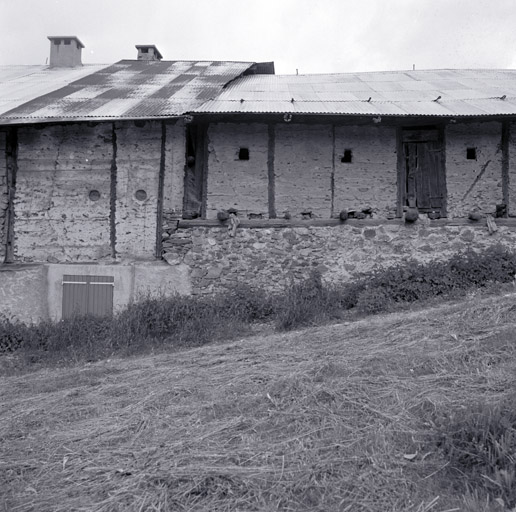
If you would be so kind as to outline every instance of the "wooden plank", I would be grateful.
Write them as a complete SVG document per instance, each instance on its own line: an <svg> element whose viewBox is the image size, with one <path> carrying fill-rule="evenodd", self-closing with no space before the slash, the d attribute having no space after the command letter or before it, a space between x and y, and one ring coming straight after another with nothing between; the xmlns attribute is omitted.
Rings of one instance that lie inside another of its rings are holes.
<svg viewBox="0 0 516 512"><path fill-rule="evenodd" d="M166 125L164 121L162 121L161 126L162 127L161 134L161 146L160 163L158 181L157 208L156 237L156 245L155 254L156 258L160 259L162 255L162 238L163 216L163 204L164 192L165 170L166 144Z"/></svg>
<svg viewBox="0 0 516 512"><path fill-rule="evenodd" d="M415 130L408 129L404 129L402 134L403 138L403 142L419 142L438 141L438 130L434 129L413 129Z"/></svg>
<svg viewBox="0 0 516 512"><path fill-rule="evenodd" d="M404 151L404 146L402 138L402 130L399 126L396 130L396 140L397 162L397 204L396 215L399 219L403 214L403 209L406 199L406 159Z"/></svg>
<svg viewBox="0 0 516 512"><path fill-rule="evenodd" d="M14 246L15 234L14 229L15 218L14 203L16 191L16 183L18 167L18 135L17 128L10 128L7 133L6 142L6 166L7 188L7 203L5 223L5 263L10 263L14 262Z"/></svg>
<svg viewBox="0 0 516 512"><path fill-rule="evenodd" d="M502 192L503 202L506 206L506 217L511 214L510 210L509 183L509 169L510 161L509 152L510 130L510 122L505 119L502 123L501 145L502 155Z"/></svg>

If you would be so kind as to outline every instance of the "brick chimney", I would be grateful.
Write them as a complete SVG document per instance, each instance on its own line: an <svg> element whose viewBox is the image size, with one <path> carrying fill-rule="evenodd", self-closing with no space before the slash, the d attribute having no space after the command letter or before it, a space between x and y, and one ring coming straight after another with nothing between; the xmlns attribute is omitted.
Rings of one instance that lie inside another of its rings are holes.
<svg viewBox="0 0 516 512"><path fill-rule="evenodd" d="M154 61L159 61L163 58L156 46L152 45L137 45L135 46L138 51L137 60Z"/></svg>
<svg viewBox="0 0 516 512"><path fill-rule="evenodd" d="M49 67L69 67L82 66L81 54L84 47L83 43L75 36L48 36L50 43L50 58Z"/></svg>

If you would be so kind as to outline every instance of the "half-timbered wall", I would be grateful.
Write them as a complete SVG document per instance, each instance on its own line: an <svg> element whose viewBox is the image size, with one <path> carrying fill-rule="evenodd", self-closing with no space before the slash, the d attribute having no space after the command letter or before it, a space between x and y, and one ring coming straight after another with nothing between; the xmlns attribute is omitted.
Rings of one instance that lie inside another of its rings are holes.
<svg viewBox="0 0 516 512"><path fill-rule="evenodd" d="M502 167L502 149L501 145L502 131L502 124L498 122L475 123L448 125L445 132L446 148L446 171L448 198L448 216L454 218L467 217L471 211L476 210L484 214L495 213L497 204L503 204ZM471 158L473 149L476 157L468 159L468 147Z"/></svg>
<svg viewBox="0 0 516 512"><path fill-rule="evenodd" d="M18 128L18 145L16 191L14 203L15 221L15 258L24 261L92 261L109 257L111 253L109 216L110 212L110 169L113 152L111 123L106 123L90 126L81 124L45 126L41 129L31 126Z"/></svg>

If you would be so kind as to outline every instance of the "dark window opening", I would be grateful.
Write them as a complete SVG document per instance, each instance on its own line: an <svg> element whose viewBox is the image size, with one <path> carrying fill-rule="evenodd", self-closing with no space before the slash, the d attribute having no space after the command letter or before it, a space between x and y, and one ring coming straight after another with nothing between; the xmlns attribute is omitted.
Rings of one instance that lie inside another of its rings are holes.
<svg viewBox="0 0 516 512"><path fill-rule="evenodd" d="M346 149L342 158L341 157L341 162L344 163L351 163L352 161L352 150L348 149Z"/></svg>
<svg viewBox="0 0 516 512"><path fill-rule="evenodd" d="M100 192L97 190L91 190L89 193L89 199L92 201L98 201L100 198Z"/></svg>
<svg viewBox="0 0 516 512"><path fill-rule="evenodd" d="M139 201L145 201L147 198L147 194L145 190L141 189L140 189L135 192L135 198Z"/></svg>
<svg viewBox="0 0 516 512"><path fill-rule="evenodd" d="M59 45L61 44L61 40L57 39L55 40L54 41L54 45Z"/></svg>
<svg viewBox="0 0 516 512"><path fill-rule="evenodd" d="M64 41L64 45L70 45L71 43L70 39L65 39Z"/></svg>
<svg viewBox="0 0 516 512"><path fill-rule="evenodd" d="M148 53L148 48L141 48L141 53Z"/></svg>
<svg viewBox="0 0 516 512"><path fill-rule="evenodd" d="M470 160L476 160L477 156L476 155L476 148L474 147L468 147L466 153L466 158Z"/></svg>
<svg viewBox="0 0 516 512"><path fill-rule="evenodd" d="M239 160L249 160L249 149L247 148L240 148L238 156L239 158Z"/></svg>

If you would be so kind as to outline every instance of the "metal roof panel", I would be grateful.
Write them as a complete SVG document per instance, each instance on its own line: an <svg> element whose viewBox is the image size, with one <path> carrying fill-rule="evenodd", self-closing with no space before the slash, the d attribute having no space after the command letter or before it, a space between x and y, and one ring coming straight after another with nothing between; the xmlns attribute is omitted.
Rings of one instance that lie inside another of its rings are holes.
<svg viewBox="0 0 516 512"><path fill-rule="evenodd" d="M250 62L174 61L121 61L112 65L55 71L45 66L35 67L31 70L21 67L0 70L0 94L3 104L0 114L0 121L22 119L71 118L75 116L82 118L131 118L135 116L146 117L177 116L193 110L222 91L224 85L239 76L254 64ZM20 96L24 86L27 92Z"/></svg>

